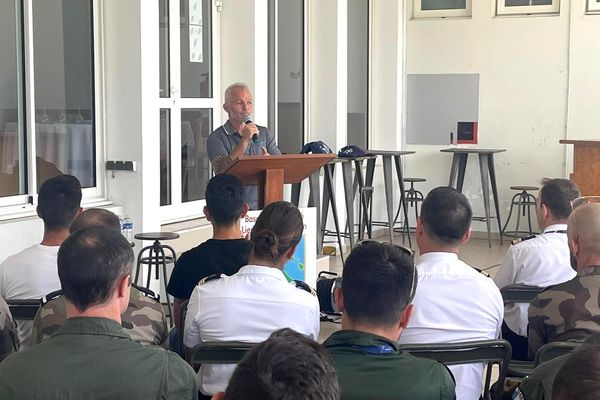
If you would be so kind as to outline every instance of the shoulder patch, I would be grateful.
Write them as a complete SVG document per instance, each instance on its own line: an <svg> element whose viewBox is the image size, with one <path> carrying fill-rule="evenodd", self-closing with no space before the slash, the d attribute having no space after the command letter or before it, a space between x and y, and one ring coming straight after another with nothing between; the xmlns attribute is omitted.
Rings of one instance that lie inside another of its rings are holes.
<svg viewBox="0 0 600 400"><path fill-rule="evenodd" d="M511 242L512 245L516 245L524 241L526 241L534 238L538 236L536 235L530 235L524 237L515 239L511 241Z"/></svg>
<svg viewBox="0 0 600 400"><path fill-rule="evenodd" d="M202 285L208 282L219 279L225 275L222 274L213 274L201 279L198 283L198 285Z"/></svg>
<svg viewBox="0 0 600 400"><path fill-rule="evenodd" d="M315 296L317 295L316 291L305 282L303 281L297 280L293 280L293 283L296 288L301 289Z"/></svg>

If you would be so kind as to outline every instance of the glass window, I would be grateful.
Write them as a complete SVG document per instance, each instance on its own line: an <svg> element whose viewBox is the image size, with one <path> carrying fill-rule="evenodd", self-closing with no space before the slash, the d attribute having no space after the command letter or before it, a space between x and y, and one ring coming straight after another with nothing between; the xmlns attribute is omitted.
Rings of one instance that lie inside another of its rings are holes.
<svg viewBox="0 0 600 400"><path fill-rule="evenodd" d="M587 0L587 7L586 11L589 13L599 13L600 11L600 0Z"/></svg>
<svg viewBox="0 0 600 400"><path fill-rule="evenodd" d="M425 18L454 17L467 17L471 16L472 5L471 7L472 0L414 0L414 5L413 14L414 18Z"/></svg>
<svg viewBox="0 0 600 400"><path fill-rule="evenodd" d="M20 18L20 9L15 0L0 0L0 61L0 193L0 197L24 194L26 190L25 183L25 135L23 115L23 89L21 57L22 51Z"/></svg>
<svg viewBox="0 0 600 400"><path fill-rule="evenodd" d="M181 113L181 151L182 201L186 202L203 199L207 183L211 176L210 162L206 152L206 147L208 136L212 130L212 109L184 109Z"/></svg>
<svg viewBox="0 0 600 400"><path fill-rule="evenodd" d="M35 96L35 131L37 178L38 187L47 178L63 173L75 175L84 187L95 187L94 91L93 50L92 25L92 1L70 0L33 1L33 31Z"/></svg>
<svg viewBox="0 0 600 400"><path fill-rule="evenodd" d="M162 206L171 204L171 157L170 144L171 140L170 129L170 109L161 109L160 112L160 205Z"/></svg>
<svg viewBox="0 0 600 400"><path fill-rule="evenodd" d="M211 20L211 2L204 0L180 0L180 40L181 84L181 98L205 98L212 97L212 60L211 53L212 49Z"/></svg>
<svg viewBox="0 0 600 400"><path fill-rule="evenodd" d="M170 97L170 80L169 73L170 75L169 64L170 64L169 55L169 0L159 0L159 67L160 81L159 85L160 91L160 97L166 98Z"/></svg>
<svg viewBox="0 0 600 400"><path fill-rule="evenodd" d="M529 14L544 13L559 13L560 9L559 0L499 0L497 4L497 15Z"/></svg>
<svg viewBox="0 0 600 400"><path fill-rule="evenodd" d="M269 81L271 97L270 112L270 127L277 135L278 146L283 153L299 153L304 143L304 0L270 0L269 6L270 20L269 38L270 58L270 77Z"/></svg>
<svg viewBox="0 0 600 400"><path fill-rule="evenodd" d="M369 0L348 0L348 47L347 51L348 63L348 81L347 142L358 146L363 149L368 149L368 91L369 69Z"/></svg>

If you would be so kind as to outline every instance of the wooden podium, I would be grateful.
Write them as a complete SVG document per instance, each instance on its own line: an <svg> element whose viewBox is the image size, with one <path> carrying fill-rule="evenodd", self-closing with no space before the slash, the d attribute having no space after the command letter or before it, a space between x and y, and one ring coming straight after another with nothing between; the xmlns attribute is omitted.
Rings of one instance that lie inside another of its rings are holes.
<svg viewBox="0 0 600 400"><path fill-rule="evenodd" d="M328 162L335 157L335 154L290 154L284 155L244 156L235 159L229 168L225 172L235 176L245 185L258 185L258 205L260 209L273 202L283 200L283 185L291 183L299 183L311 174L319 169Z"/></svg>
<svg viewBox="0 0 600 400"><path fill-rule="evenodd" d="M577 184L583 196L600 195L600 141L586 140L560 140L560 144L574 144L574 150L573 172L569 178Z"/></svg>

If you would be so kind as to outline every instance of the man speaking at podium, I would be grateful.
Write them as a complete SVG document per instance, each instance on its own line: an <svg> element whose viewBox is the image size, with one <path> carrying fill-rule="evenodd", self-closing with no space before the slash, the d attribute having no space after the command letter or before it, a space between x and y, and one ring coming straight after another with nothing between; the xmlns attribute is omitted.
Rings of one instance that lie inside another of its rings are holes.
<svg viewBox="0 0 600 400"><path fill-rule="evenodd" d="M209 135L207 143L207 153L216 174L225 171L235 159L243 155L263 155L268 154L277 155L281 153L275 142L274 138L266 127L256 125L251 118L253 111L253 100L251 90L243 83L234 83L225 90L223 107L228 115L228 119L225 123ZM256 209L258 204L257 186L245 186L245 199L251 209Z"/></svg>

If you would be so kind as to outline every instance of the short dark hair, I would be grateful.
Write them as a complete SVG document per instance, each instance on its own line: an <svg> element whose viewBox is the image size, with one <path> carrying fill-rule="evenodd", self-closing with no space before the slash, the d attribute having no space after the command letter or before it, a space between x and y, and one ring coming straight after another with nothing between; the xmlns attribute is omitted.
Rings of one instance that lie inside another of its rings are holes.
<svg viewBox="0 0 600 400"><path fill-rule="evenodd" d="M109 210L97 208L90 208L79 214L73 221L70 227L70 232L71 234L75 232L91 226L104 226L120 232L120 221L118 216Z"/></svg>
<svg viewBox="0 0 600 400"><path fill-rule="evenodd" d="M285 201L279 201L267 205L259 215L251 232L252 249L254 256L262 260L277 263L282 255L292 247L300 242L303 233L304 225L301 213L295 205Z"/></svg>
<svg viewBox="0 0 600 400"><path fill-rule="evenodd" d="M205 194L207 207L214 222L218 225L230 225L240 218L245 201L244 194L244 189L238 178L230 174L223 173L216 175L210 179L207 185Z"/></svg>
<svg viewBox="0 0 600 400"><path fill-rule="evenodd" d="M428 193L422 204L421 211L421 219L425 230L430 238L442 244L450 245L454 245L458 244L470 228L472 217L472 210L468 200L462 193L451 187L437 187Z"/></svg>
<svg viewBox="0 0 600 400"><path fill-rule="evenodd" d="M288 328L284 328L273 333L268 339L251 350L238 365L233 374L225 392L224 400L249 400L253 399L276 400L332 400L339 399L341 391L335 368L329 355L320 344Z"/></svg>
<svg viewBox="0 0 600 400"><path fill-rule="evenodd" d="M572 211L571 201L581 196L578 186L573 182L567 179L556 178L552 179L547 178L542 181L542 186L539 193L540 199L540 203L546 205L546 206L554 217L560 219L567 219Z"/></svg>
<svg viewBox="0 0 600 400"><path fill-rule="evenodd" d="M102 226L95 226L82 229L74 233L63 242L59 250L57 260L59 278L66 299L80 311L84 311L92 306L106 303L113 293L120 278L131 273L131 268L134 257L132 249L125 237L113 229Z"/></svg>
<svg viewBox="0 0 600 400"><path fill-rule="evenodd" d="M567 360L560 369L555 377L552 389L552 398L556 400L576 400L585 399L587 400L600 399L600 346L596 345L584 345L571 356Z"/></svg>
<svg viewBox="0 0 600 400"><path fill-rule="evenodd" d="M51 230L67 229L75 217L80 207L82 195L81 185L78 179L71 175L61 175L45 180L39 188L37 210L44 223L46 229Z"/></svg>
<svg viewBox="0 0 600 400"><path fill-rule="evenodd" d="M344 301L344 311L351 320L369 323L376 326L389 327L399 322L403 312L409 303L416 287L416 275L413 256L399 247L390 244L371 242L366 242L354 248L344 264L342 276L342 290Z"/></svg>

